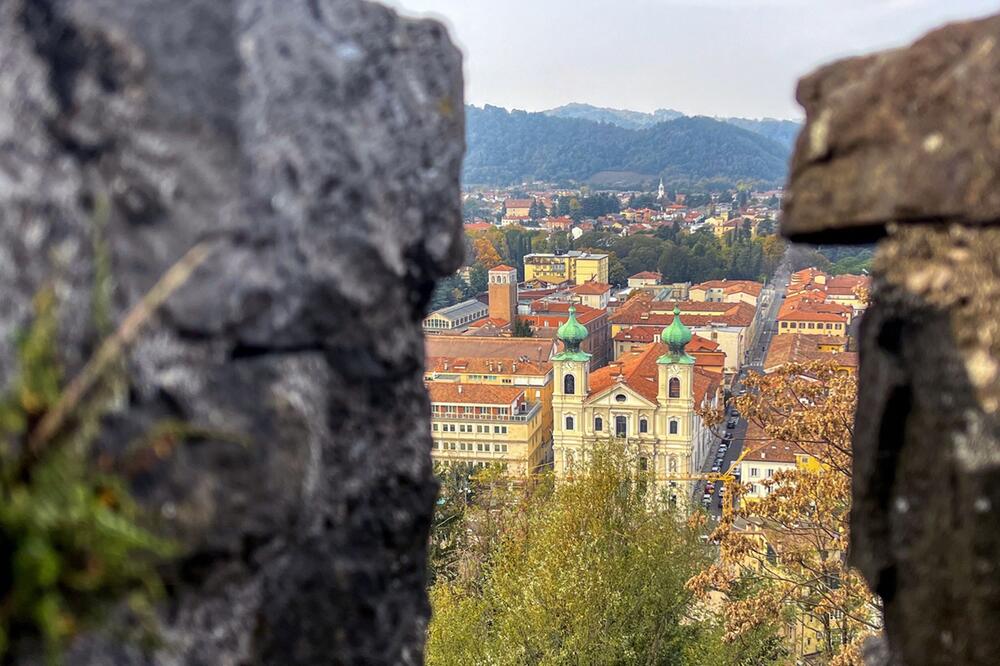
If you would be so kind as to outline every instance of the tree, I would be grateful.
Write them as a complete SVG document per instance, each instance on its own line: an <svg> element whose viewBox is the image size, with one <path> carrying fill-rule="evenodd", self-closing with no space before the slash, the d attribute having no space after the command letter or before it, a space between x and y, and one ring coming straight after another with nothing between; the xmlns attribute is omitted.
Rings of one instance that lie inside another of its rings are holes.
<svg viewBox="0 0 1000 666"><path fill-rule="evenodd" d="M860 640L881 629L881 614L877 599L856 572L847 567L846 556L849 543L849 526L853 417L857 393L855 374L840 369L834 362L822 361L803 365L791 364L767 375L751 374L745 381L748 393L736 401L741 412L763 432L763 440L782 443L811 458L813 462L753 483L763 484L769 493L763 498L744 502L730 515L724 517L711 537L720 544L720 560L691 580L689 587L703 595L710 589L728 593L736 586L751 587L753 593L729 600L726 607L727 637L733 639L757 626L761 620L789 611L794 620L818 631L823 642L825 657L843 664L858 663L857 648ZM734 492L738 498L746 490L739 486ZM746 442L746 446L760 446L762 442Z"/></svg>
<svg viewBox="0 0 1000 666"><path fill-rule="evenodd" d="M469 286L473 295L488 291L488 270L478 263L471 267L469 274Z"/></svg>
<svg viewBox="0 0 1000 666"><path fill-rule="evenodd" d="M531 245L532 233L520 227L510 227L505 231L504 236L505 259L509 265L517 268L519 277L523 278L523 257L531 252Z"/></svg>
<svg viewBox="0 0 1000 666"><path fill-rule="evenodd" d="M489 238L483 236L473 239L473 247L477 263L487 270L491 269L502 263L499 253Z"/></svg>
<svg viewBox="0 0 1000 666"><path fill-rule="evenodd" d="M428 633L427 660L428 665L501 664L701 664L707 655L720 655L719 663L738 663L721 647L721 629L708 608L695 605L684 580L709 561L709 552L700 540L697 525L681 523L675 513L650 495L649 472L639 471L639 460L619 441L595 445L592 457L577 477L550 490L516 498L508 509L472 510L468 524L476 548L482 545L486 522L496 528L489 551L477 550L478 572L474 578L439 579L431 590L433 614Z"/></svg>
<svg viewBox="0 0 1000 666"><path fill-rule="evenodd" d="M534 331L528 322L520 318L515 318L514 324L512 328L512 337L533 337Z"/></svg>

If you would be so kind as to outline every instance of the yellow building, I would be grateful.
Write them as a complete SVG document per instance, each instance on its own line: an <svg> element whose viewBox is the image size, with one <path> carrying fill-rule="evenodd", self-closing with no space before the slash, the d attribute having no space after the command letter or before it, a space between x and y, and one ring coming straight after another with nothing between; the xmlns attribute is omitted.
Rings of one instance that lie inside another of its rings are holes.
<svg viewBox="0 0 1000 666"><path fill-rule="evenodd" d="M510 476L521 477L536 473L546 462L547 437L542 426L542 402L527 400L527 389L512 386L431 382L427 386L431 402L432 458L439 466L466 463L479 468L499 463Z"/></svg>
<svg viewBox="0 0 1000 666"><path fill-rule="evenodd" d="M556 347L552 340L533 338L495 337L480 337L465 335L427 336L425 343L425 369L424 380L428 385L443 384L478 385L500 387L516 387L525 391L525 401L541 403L541 417L540 426L545 438L546 456L551 454L553 371L551 359Z"/></svg>
<svg viewBox="0 0 1000 666"><path fill-rule="evenodd" d="M673 323L662 332L661 341L628 353L620 362L590 373L590 355L580 349L587 332L572 316L557 331L565 349L554 357L553 430L554 468L557 478L565 478L586 462L593 447L599 442L613 437L625 439L637 452L642 465L651 470L672 504L681 507L689 507L694 483L686 478L700 470L713 442L712 434L695 411L696 403L714 407L718 404L721 375L695 368L696 360L684 350L693 336L675 311Z"/></svg>
<svg viewBox="0 0 1000 666"><path fill-rule="evenodd" d="M571 251L564 254L549 254L537 253L529 254L524 257L525 281L538 280L549 283L558 283L569 280L578 285L591 281L602 283L609 283L609 255L576 251Z"/></svg>

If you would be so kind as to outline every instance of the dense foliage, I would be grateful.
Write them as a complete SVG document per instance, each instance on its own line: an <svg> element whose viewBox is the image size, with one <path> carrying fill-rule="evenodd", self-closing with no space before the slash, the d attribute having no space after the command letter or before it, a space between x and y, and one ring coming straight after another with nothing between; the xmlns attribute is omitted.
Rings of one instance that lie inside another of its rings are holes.
<svg viewBox="0 0 1000 666"><path fill-rule="evenodd" d="M793 245L790 257L792 269L797 270L808 267L815 267L832 274L857 274L866 273L870 271L874 250L874 246L848 246L826 245L817 246L803 245Z"/></svg>
<svg viewBox="0 0 1000 666"><path fill-rule="evenodd" d="M482 109L467 106L467 151L464 168L464 182L471 184L507 185L533 180L582 182L601 172L620 171L663 177L667 185L688 187L700 184L730 187L741 180L770 185L782 184L787 174L788 148L767 138L722 122L703 117L677 119L638 130L573 118L557 118L540 113L508 112L502 108L487 106Z"/></svg>
<svg viewBox="0 0 1000 666"><path fill-rule="evenodd" d="M706 228L692 234L680 233L670 227L663 227L654 234L638 234L622 238L606 232L587 232L572 244L577 248L591 248L611 252L621 265L621 272L610 277L613 283L623 284L629 275L644 271L660 272L665 282L699 282L712 279L743 279L760 280L771 274L784 253L784 244L774 235L752 238L748 229L742 229L730 238L719 238Z"/></svg>
<svg viewBox="0 0 1000 666"><path fill-rule="evenodd" d="M710 562L711 552L701 539L698 524L684 524L674 512L650 496L648 472L640 472L638 461L619 441L597 445L586 473L553 488L550 480L528 487L511 484L493 469L467 482L453 476L445 479L444 501L434 537L434 584L431 589L433 615L428 634L427 663L431 665L500 664L769 664L782 653L771 632L760 632L737 643L723 643L721 622L708 605L698 604L685 587L686 580Z"/></svg>
<svg viewBox="0 0 1000 666"><path fill-rule="evenodd" d="M762 431L766 440L788 444L798 453L808 454L816 463L751 481L764 486L769 493L761 499L743 501L733 514L724 516L712 537L720 543L720 560L691 580L690 588L702 594L751 589L752 593L729 598L726 608L727 636L734 638L769 618L785 614L789 620L815 634L821 655L812 662L860 666L859 642L881 629L881 608L859 575L847 565L851 492L853 417L857 399L857 376L840 369L835 362L816 362L803 365L791 364L766 375L752 374L745 380L749 392L736 400L741 412ZM735 494L740 497L744 488L738 487Z"/></svg>
<svg viewBox="0 0 1000 666"><path fill-rule="evenodd" d="M0 396L0 663L10 663L18 651L40 646L48 653L50 663L56 661L63 645L87 623L98 620L111 605L125 600L142 638L153 636L142 628L150 613L150 602L161 586L155 566L175 548L143 527L143 517L121 477L93 465L90 447L102 412L100 399L77 408L71 426L48 440L34 440L35 428L49 412L58 409L63 392L62 374L56 355L56 317L51 293L43 292L36 300L37 319L18 341L19 372L6 395Z"/></svg>

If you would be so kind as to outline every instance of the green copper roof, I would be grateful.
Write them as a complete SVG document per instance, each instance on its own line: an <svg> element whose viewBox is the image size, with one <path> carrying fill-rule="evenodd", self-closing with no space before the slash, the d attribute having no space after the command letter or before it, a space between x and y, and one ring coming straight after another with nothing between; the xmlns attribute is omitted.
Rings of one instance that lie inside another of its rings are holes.
<svg viewBox="0 0 1000 666"><path fill-rule="evenodd" d="M661 332L661 341L669 347L669 352L658 359L658 363L694 364L695 359L686 353L685 348L692 338L691 330L681 322L679 306L675 305L674 312L674 318L671 324Z"/></svg>
<svg viewBox="0 0 1000 666"><path fill-rule="evenodd" d="M580 350L580 344L587 338L588 334L586 327L579 323L575 316L576 309L572 304L569 308L569 316L566 322L559 326L557 330L557 336L564 344L564 350L552 358L556 360L567 360L584 361L589 359L591 355Z"/></svg>

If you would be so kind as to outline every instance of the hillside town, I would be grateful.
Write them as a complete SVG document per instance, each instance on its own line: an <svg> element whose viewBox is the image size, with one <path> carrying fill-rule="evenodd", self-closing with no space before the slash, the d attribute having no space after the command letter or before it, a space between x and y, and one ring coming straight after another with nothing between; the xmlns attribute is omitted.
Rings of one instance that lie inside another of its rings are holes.
<svg viewBox="0 0 1000 666"><path fill-rule="evenodd" d="M761 391L761 378L810 377L815 363L853 376L857 366L857 328L866 308L869 278L864 271L836 273L836 262L798 267L792 264L824 255L796 253L781 244L778 259L750 278L719 275L700 281L666 279L656 256L634 273L614 277L615 246L571 245L601 232L620 238L654 239L667 228L666 242L682 244L691 238L713 239L725 252L743 242L770 242L781 192L737 193L727 202L709 194L696 206L682 203L684 195L667 195L661 186L650 207L630 207L596 216L546 215L569 193L558 192L525 198L479 197L494 204L493 213L466 224L471 261L456 277L467 283L466 298L431 312L425 319L426 355L425 383L431 399L432 458L441 478L468 478L492 468L513 482L530 485L549 475L560 485L580 474L603 441L620 441L632 452L656 495L679 516L700 514L723 526L737 525L740 538L754 538L763 556L775 549L754 512L755 502L766 502L791 472L821 469L826 463L813 449L775 436L739 410L739 402ZM796 613L779 628L790 655L801 661L832 649L818 615ZM500 232L534 234L531 247L570 238L565 249L512 253ZM485 272L485 289L471 288L475 272ZM613 195L622 205L643 194Z"/></svg>

